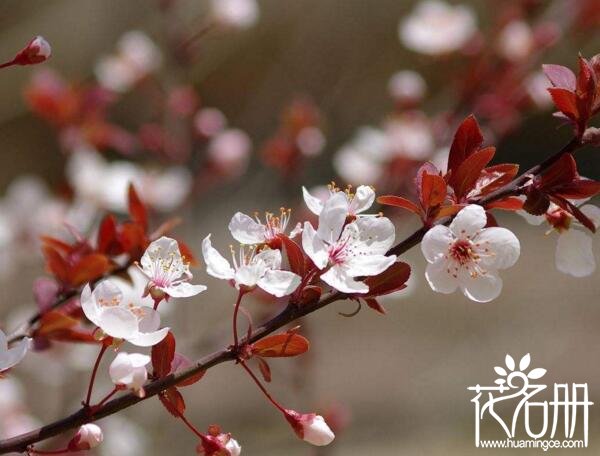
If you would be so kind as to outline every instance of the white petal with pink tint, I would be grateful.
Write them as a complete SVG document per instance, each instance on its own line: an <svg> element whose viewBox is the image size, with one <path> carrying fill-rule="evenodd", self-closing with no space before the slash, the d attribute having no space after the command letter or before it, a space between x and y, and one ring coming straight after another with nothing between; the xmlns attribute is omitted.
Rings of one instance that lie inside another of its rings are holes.
<svg viewBox="0 0 600 456"><path fill-rule="evenodd" d="M583 277L591 275L596 270L596 263L593 252L593 246L592 239L588 234L576 229L569 229L559 235L556 250L555 261L557 269L562 272L577 277Z"/></svg>

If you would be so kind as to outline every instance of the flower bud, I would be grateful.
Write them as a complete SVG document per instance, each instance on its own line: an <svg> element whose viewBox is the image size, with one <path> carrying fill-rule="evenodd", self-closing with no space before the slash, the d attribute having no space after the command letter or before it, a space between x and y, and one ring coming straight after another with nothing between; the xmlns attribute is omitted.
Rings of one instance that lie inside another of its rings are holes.
<svg viewBox="0 0 600 456"><path fill-rule="evenodd" d="M240 456L241 452L241 447L237 441L231 437L231 434L220 432L220 427L212 425L214 426L209 427L209 434L202 437L202 441L196 448L197 453L204 456Z"/></svg>
<svg viewBox="0 0 600 456"><path fill-rule="evenodd" d="M143 386L149 376L145 367L150 361L150 357L145 355L136 353L130 354L121 351L116 357L109 367L109 374L113 383L118 386L121 386L132 390L141 397L143 397Z"/></svg>
<svg viewBox="0 0 600 456"><path fill-rule="evenodd" d="M46 61L51 55L51 45L41 36L36 36L28 43L26 47L17 54L13 60L14 64L21 65L37 64Z"/></svg>
<svg viewBox="0 0 600 456"><path fill-rule="evenodd" d="M307 414L301 414L292 410L286 410L284 415L298 436L305 441L316 446L324 446L329 444L334 440L335 436L334 434L327 424L322 416L313 413Z"/></svg>
<svg viewBox="0 0 600 456"><path fill-rule="evenodd" d="M81 426L77 433L69 443L68 447L70 451L88 450L97 446L103 441L103 434L101 428L95 424L89 423Z"/></svg>

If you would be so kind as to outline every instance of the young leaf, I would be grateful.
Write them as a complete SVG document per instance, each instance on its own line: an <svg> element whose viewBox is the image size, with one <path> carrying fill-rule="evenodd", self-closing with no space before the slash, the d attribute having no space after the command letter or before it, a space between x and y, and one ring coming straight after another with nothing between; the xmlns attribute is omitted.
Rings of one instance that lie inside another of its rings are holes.
<svg viewBox="0 0 600 456"><path fill-rule="evenodd" d="M300 277L304 277L305 271L305 257L301 249L298 244L287 236L281 234L280 238L285 248L285 251L287 256L291 271L300 276Z"/></svg>
<svg viewBox="0 0 600 456"><path fill-rule="evenodd" d="M121 253L117 251L119 246L116 237L117 236L116 229L116 221L113 215L110 214L105 216L99 227L97 239L97 248L99 252L108 254Z"/></svg>
<svg viewBox="0 0 600 456"><path fill-rule="evenodd" d="M423 172L421 179L421 185L419 189L419 194L422 206L425 208L435 207L443 203L446 199L447 191L446 181L441 176L430 174Z"/></svg>
<svg viewBox="0 0 600 456"><path fill-rule="evenodd" d="M83 257L70 271L69 276L69 283L74 286L78 286L97 279L101 277L111 269L111 264L108 258L103 254L97 253L93 253Z"/></svg>
<svg viewBox="0 0 600 456"><path fill-rule="evenodd" d="M309 348L309 341L301 335L294 333L283 333L265 337L252 345L252 353L261 357L290 357L300 355L306 352Z"/></svg>
<svg viewBox="0 0 600 456"><path fill-rule="evenodd" d="M379 313L383 315L387 314L386 313L386 309L374 298L366 298L365 301L368 306L369 307Z"/></svg>
<svg viewBox="0 0 600 456"><path fill-rule="evenodd" d="M410 276L411 267L407 264L402 262L396 262L382 273L375 276L367 277L363 282L369 286L369 293L357 297L369 298L389 294L393 292L398 291L406 287L406 283Z"/></svg>
<svg viewBox="0 0 600 456"><path fill-rule="evenodd" d="M457 200L461 200L472 189L479 178L483 170L492 159L495 153L495 147L488 147L481 150L474 152L468 157L463 162L458 168L450 177L448 183L454 190Z"/></svg>
<svg viewBox="0 0 600 456"><path fill-rule="evenodd" d="M470 114L461 124L456 131L452 145L449 153L448 166L448 171L454 173L463 162L468 157L474 152L479 149L484 139L479 126L474 116Z"/></svg>
<svg viewBox="0 0 600 456"><path fill-rule="evenodd" d="M148 219L147 209L139 197L138 193L137 193L133 184L130 184L128 190L128 207L130 216L133 221L139 224L143 227L144 231L147 229Z"/></svg>
<svg viewBox="0 0 600 456"><path fill-rule="evenodd" d="M261 373L265 382L270 383L272 378L270 367L267 361L260 357L256 357L257 362Z"/></svg>
<svg viewBox="0 0 600 456"><path fill-rule="evenodd" d="M174 335L169 331L166 337L160 342L152 347L151 354L151 358L154 374L156 376L160 378L168 375L171 371L172 364L175 356L176 343Z"/></svg>
<svg viewBox="0 0 600 456"><path fill-rule="evenodd" d="M573 91L576 89L576 77L574 73L568 68L564 66L552 64L543 64L542 67L544 73L553 86L555 87L567 89Z"/></svg>
<svg viewBox="0 0 600 456"><path fill-rule="evenodd" d="M416 204L400 196L388 195L377 197L378 203L389 206L402 208L414 213L420 216L421 210Z"/></svg>
<svg viewBox="0 0 600 456"><path fill-rule="evenodd" d="M170 414L178 418L182 416L185 411L185 402L180 392L175 387L171 387L166 390L160 393L158 397L161 402Z"/></svg>

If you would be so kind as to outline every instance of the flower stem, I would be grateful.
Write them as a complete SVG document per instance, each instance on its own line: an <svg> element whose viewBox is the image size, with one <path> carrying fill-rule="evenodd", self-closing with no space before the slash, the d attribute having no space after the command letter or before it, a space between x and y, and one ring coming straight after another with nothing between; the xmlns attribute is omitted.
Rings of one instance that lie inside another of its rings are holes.
<svg viewBox="0 0 600 456"><path fill-rule="evenodd" d="M93 369L88 388L86 399L84 403L84 407L89 407L90 405L91 397L94 384L97 372L102 358L104 354L108 347L107 343L103 343L95 363Z"/></svg>
<svg viewBox="0 0 600 456"><path fill-rule="evenodd" d="M239 359L239 364L245 369L248 374L253 380L262 392L273 405L284 414L286 413L286 410L274 399L261 382L247 365L245 361Z"/></svg>
<svg viewBox="0 0 600 456"><path fill-rule="evenodd" d="M237 323L240 305L243 297L245 293L244 291L240 289L238 295L235 305L234 310L232 327L233 325L234 348L235 352L237 352L239 345L239 340Z"/></svg>
<svg viewBox="0 0 600 456"><path fill-rule="evenodd" d="M205 435L203 434L190 422L188 420L182 413L179 413L179 416L186 426L197 436L201 439L205 439Z"/></svg>
<svg viewBox="0 0 600 456"><path fill-rule="evenodd" d="M103 406L111 397L119 391L119 389L118 387L114 387L112 391L107 394L95 407L99 408Z"/></svg>

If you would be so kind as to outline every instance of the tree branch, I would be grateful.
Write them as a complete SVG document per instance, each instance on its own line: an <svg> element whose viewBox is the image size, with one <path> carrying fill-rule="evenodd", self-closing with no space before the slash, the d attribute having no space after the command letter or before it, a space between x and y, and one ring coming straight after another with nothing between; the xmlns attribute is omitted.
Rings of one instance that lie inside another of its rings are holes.
<svg viewBox="0 0 600 456"><path fill-rule="evenodd" d="M164 390L213 367L224 362L236 360L236 356L233 350L226 348L215 352L200 359L194 366L151 382L144 386L146 394L143 399L132 393L125 394L108 402L91 415L89 409L83 408L71 415L35 430L18 436L0 441L0 455L12 452L24 452L33 444L61 434L69 430L78 428L80 425L100 419L114 414L137 403L157 395ZM255 330L248 341L246 337L240 341L240 345L257 341L299 318L314 312L338 300L345 299L349 296L339 292L331 292L321 297L317 302L301 307L289 304L284 310ZM475 203L483 205L513 195L518 195L522 186L534 175L544 171L564 154L573 152L582 146L578 139L573 139L558 152L539 164L533 167L503 187ZM419 244L428 229L422 227L392 248L388 253L400 255ZM441 223L447 223L452 219L448 218Z"/></svg>

